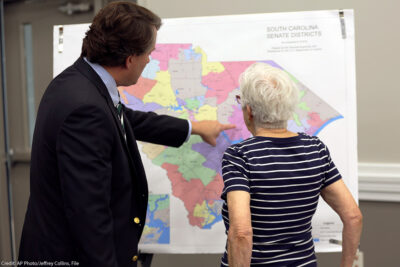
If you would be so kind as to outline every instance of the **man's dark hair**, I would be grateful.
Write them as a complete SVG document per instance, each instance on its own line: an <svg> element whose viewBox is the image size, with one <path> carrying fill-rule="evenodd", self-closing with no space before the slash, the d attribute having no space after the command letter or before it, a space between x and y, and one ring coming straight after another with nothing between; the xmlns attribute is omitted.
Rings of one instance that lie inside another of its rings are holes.
<svg viewBox="0 0 400 267"><path fill-rule="evenodd" d="M151 11L145 8L130 2L112 2L101 9L94 19L83 41L81 56L86 57L90 62L97 63L104 66L123 66L127 57L131 55L140 55L148 51L155 37L154 31L154 27L158 30L161 26L161 19Z"/></svg>

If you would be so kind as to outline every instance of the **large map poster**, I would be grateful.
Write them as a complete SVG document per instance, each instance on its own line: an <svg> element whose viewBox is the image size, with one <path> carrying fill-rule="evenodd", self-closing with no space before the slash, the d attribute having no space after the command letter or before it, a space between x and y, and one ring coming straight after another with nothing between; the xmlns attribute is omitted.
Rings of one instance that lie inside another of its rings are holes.
<svg viewBox="0 0 400 267"><path fill-rule="evenodd" d="M178 149L140 142L139 147L148 177L150 194L146 223L140 245L141 251L153 253L222 253L225 248L226 237L222 220L221 210L222 202L220 196L223 186L221 175L221 159L225 149L230 145L251 137L243 122L241 106L235 102L235 95L239 94L238 83L239 75L253 62L264 62L287 72L296 83L300 91L300 102L288 125L289 130L319 136L329 147L333 158L355 198L357 194L356 116L353 12L346 9L341 15L336 11L322 11L169 19L163 20L163 25L158 34L156 49L137 84L132 86L118 88L123 102L132 109L155 112L195 121L218 119L221 123L234 123L238 128L223 132L218 139L216 148L204 143L199 136L193 136ZM55 75L72 63L79 54L82 36L89 25L55 26L54 57ZM341 223L336 214L321 200L313 222L313 234L317 251L340 251L340 247L329 242L330 238L341 240Z"/></svg>

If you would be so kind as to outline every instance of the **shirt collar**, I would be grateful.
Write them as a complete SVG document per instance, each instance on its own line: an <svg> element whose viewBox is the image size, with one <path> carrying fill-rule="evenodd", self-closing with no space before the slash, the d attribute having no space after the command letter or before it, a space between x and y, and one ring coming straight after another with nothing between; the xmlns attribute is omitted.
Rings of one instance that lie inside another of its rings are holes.
<svg viewBox="0 0 400 267"><path fill-rule="evenodd" d="M116 105L120 102L120 98L116 82L109 72L100 65L99 64L90 62L86 57L82 58L88 63L99 76L105 85L113 102L114 105Z"/></svg>

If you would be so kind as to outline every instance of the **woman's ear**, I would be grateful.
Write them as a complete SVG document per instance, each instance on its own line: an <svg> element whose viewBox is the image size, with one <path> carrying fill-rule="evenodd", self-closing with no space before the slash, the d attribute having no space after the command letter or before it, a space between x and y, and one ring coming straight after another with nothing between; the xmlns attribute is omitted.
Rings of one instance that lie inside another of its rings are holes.
<svg viewBox="0 0 400 267"><path fill-rule="evenodd" d="M247 117L248 120L251 121L253 120L253 116L251 107L248 105L246 105Z"/></svg>

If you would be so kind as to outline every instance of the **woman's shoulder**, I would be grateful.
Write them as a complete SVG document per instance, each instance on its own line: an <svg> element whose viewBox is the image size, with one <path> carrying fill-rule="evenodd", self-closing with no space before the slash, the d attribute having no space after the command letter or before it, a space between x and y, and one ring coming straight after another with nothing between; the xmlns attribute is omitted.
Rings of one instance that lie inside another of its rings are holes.
<svg viewBox="0 0 400 267"><path fill-rule="evenodd" d="M317 143L323 143L318 136L307 135L309 134L306 133L301 132L297 133L299 134L299 139L304 142Z"/></svg>
<svg viewBox="0 0 400 267"><path fill-rule="evenodd" d="M315 149L319 151L320 153L325 154L328 150L328 149L325 143L317 136L312 136L305 133L299 133L301 142L303 142L302 146L307 147L310 149Z"/></svg>
<svg viewBox="0 0 400 267"><path fill-rule="evenodd" d="M256 137L252 137L248 138L239 142L233 143L235 144L231 144L227 149L231 150L240 151L245 150L246 148L254 145L256 141Z"/></svg>
<svg viewBox="0 0 400 267"><path fill-rule="evenodd" d="M255 137L251 137L249 138L236 143L232 144L226 148L225 153L226 154L233 154L237 156L244 156L245 152L249 149L248 148L252 146L255 140Z"/></svg>

